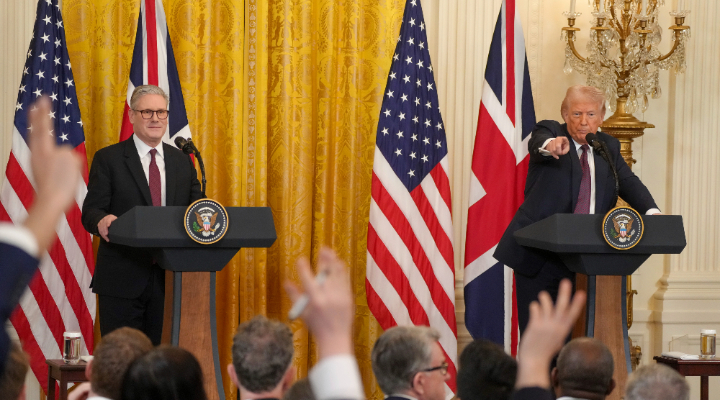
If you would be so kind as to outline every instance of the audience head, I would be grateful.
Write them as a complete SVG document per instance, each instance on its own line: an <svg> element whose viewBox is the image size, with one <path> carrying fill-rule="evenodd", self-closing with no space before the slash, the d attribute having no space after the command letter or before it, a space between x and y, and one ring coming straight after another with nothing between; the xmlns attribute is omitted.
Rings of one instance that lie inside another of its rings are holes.
<svg viewBox="0 0 720 400"><path fill-rule="evenodd" d="M380 336L373 348L371 358L373 371L380 387L386 395L402 394L411 396L419 400L443 400L445 396L445 381L449 379L445 356L438 342L440 336L437 331L429 327L413 326L400 326L389 329Z"/></svg>
<svg viewBox="0 0 720 400"><path fill-rule="evenodd" d="M203 385L203 375L199 362L191 353L179 347L159 346L133 362L126 373L123 382L121 400L208 400Z"/></svg>
<svg viewBox="0 0 720 400"><path fill-rule="evenodd" d="M509 399L514 387L517 370L517 362L499 346L493 342L483 339L479 339L472 342L464 349L459 358L459 370L457 376L457 397L462 400L504 400Z"/></svg>
<svg viewBox="0 0 720 400"><path fill-rule="evenodd" d="M9 351L2 374L0 376L0 393L2 398L11 400L20 399L25 399L25 379L29 366L27 357L19 345L15 342L11 342Z"/></svg>
<svg viewBox="0 0 720 400"><path fill-rule="evenodd" d="M294 369L291 365L294 350L292 333L288 326L278 321L272 321L263 316L258 316L240 325L233 340L232 353L232 364L228 365L228 372L233 383L241 389L241 397L243 390L254 394L267 393L274 393L274 397L280 397L290 386L294 377Z"/></svg>
<svg viewBox="0 0 720 400"><path fill-rule="evenodd" d="M640 367L630 375L626 387L625 400L689 400L689 387L685 379L678 372L667 366L660 364L653 364Z"/></svg>
<svg viewBox="0 0 720 400"><path fill-rule="evenodd" d="M282 400L314 400L316 399L311 386L310 382L308 378L304 378L295 382L287 391L283 396Z"/></svg>
<svg viewBox="0 0 720 400"><path fill-rule="evenodd" d="M122 327L102 337L94 352L94 356L86 368L86 375L91 383L91 390L96 395L113 399L120 399L123 378L130 364L138 358L152 350L153 346L149 338L142 332L134 328Z"/></svg>
<svg viewBox="0 0 720 400"><path fill-rule="evenodd" d="M564 396L580 397L590 399L604 399L615 387L615 382L613 378L614 365L613 356L607 347L600 341L594 338L582 337L572 340L563 347L558 356L557 365L552 372L552 381L557 397Z"/></svg>

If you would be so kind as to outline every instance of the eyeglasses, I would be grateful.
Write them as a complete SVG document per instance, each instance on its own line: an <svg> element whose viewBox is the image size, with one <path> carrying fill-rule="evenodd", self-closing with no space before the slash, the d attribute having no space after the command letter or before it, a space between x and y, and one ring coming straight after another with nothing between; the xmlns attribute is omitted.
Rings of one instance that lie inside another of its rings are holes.
<svg viewBox="0 0 720 400"><path fill-rule="evenodd" d="M143 119L152 119L154 113L155 114L156 114L158 119L164 120L168 118L169 112L168 110L137 110L133 109L133 111L138 112L141 114Z"/></svg>
<svg viewBox="0 0 720 400"><path fill-rule="evenodd" d="M446 375L448 371L449 364L446 362L442 362L441 365L434 367L426 369L421 370L420 372L430 372L438 370L440 371L442 375Z"/></svg>

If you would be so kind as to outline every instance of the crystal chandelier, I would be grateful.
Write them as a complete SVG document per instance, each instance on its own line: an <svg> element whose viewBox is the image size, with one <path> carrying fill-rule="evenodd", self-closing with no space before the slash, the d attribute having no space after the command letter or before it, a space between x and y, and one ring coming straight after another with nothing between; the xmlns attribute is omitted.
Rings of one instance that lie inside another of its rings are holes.
<svg viewBox="0 0 720 400"><path fill-rule="evenodd" d="M567 75L574 70L587 76L587 84L599 88L605 92L610 110L615 113L603 124L603 130L626 142L627 151L623 155L630 166L635 161L632 157L631 146L632 138L641 136L645 128L655 127L637 120L632 114L637 111L644 112L648 109L648 97L659 98L661 94L658 71L673 68L681 74L686 70L685 47L690 34L690 28L684 25L685 17L691 12L683 8L684 0L679 0L676 9L669 13L676 21L670 28L673 32L671 50L664 55L657 49L662 39L662 29L658 24L659 7L664 5L664 0L589 0L593 17L586 57L581 56L575 46L576 33L581 29L574 27L575 21L582 13L575 12L575 0L571 0L570 11L563 14L568 18L568 26L562 29L562 39L566 42L564 71Z"/></svg>

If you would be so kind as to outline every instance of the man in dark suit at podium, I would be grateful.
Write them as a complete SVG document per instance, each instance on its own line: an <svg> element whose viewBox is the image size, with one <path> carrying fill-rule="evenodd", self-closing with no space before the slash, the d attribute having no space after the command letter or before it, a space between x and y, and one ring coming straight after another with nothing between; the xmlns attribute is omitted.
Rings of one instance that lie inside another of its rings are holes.
<svg viewBox="0 0 720 400"><path fill-rule="evenodd" d="M494 258L513 269L516 278L518 318L521 332L527 327L529 304L536 299L539 292L545 290L555 299L560 280L567 278L574 282L574 275L555 254L518 245L513 235L515 231L558 213L604 214L615 206L614 201L615 182L610 165L586 142L586 135L591 132L607 145L610 161L616 166L619 182L619 195L640 213L653 214L660 212L647 188L631 170L620 154L620 145L618 140L607 134L597 131L603 121L605 113L605 97L602 91L594 87L577 85L569 88L561 107L561 114L566 124L548 120L540 121L534 129L528 143L530 161L525 190L525 199L507 228L494 253Z"/></svg>
<svg viewBox="0 0 720 400"><path fill-rule="evenodd" d="M100 327L102 336L122 326L128 326L144 331L155 345L161 343L164 303L164 273L147 250L110 243L108 235L111 224L119 216L136 206L187 206L201 197L201 191L195 168L189 156L162 141L168 125L168 97L161 88L150 85L136 87L131 97L129 117L134 129L132 138L100 150L95 154L89 175L88 190L82 209L82 222L88 232L102 237L98 251L96 268L92 283L93 292L98 294Z"/></svg>

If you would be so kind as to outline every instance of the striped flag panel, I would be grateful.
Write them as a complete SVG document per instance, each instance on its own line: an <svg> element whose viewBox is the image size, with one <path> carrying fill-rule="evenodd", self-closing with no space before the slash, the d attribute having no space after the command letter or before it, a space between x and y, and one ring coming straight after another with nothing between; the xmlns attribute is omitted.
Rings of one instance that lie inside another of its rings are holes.
<svg viewBox="0 0 720 400"><path fill-rule="evenodd" d="M514 0L504 0L496 25L488 56L472 161L464 271L465 319L466 327L474 338L486 338L504 346L508 353L516 356L518 341L518 325L514 278L512 270L496 261L492 255L506 228L524 199L524 189L529 160L527 146L530 133L535 124L535 116L521 23L516 13Z"/></svg>
<svg viewBox="0 0 720 400"><path fill-rule="evenodd" d="M163 6L162 0L141 0L141 5L130 73L128 84L127 95L120 136L120 142L127 139L133 134L133 128L129 118L130 101L132 93L137 86L148 84L158 86L163 89L170 99L168 107L170 111L167 131L162 139L167 143L174 146L173 140L176 134L188 139L191 135L185 105L174 55Z"/></svg>
<svg viewBox="0 0 720 400"><path fill-rule="evenodd" d="M56 228L57 239L40 261L39 271L33 278L10 319L22 342L24 350L30 355L31 368L43 389L47 391L48 378L45 360L62 358L63 331L80 331L83 337L82 354L91 354L93 347L93 330L96 307L95 297L89 288L94 266L91 236L81 225L81 208L87 189L87 169L77 185L76 201ZM38 4L34 29L22 75L15 111L11 152L0 194L0 220L20 223L25 219L35 193L30 166L30 151L27 144L27 135L33 128L28 122L27 115L37 111L32 103L42 95L51 98L52 110L49 116L54 124L53 134L59 144L70 145L86 160L85 139L70 60L66 45L63 21L58 0L40 0Z"/></svg>
<svg viewBox="0 0 720 400"><path fill-rule="evenodd" d="M450 379L447 383L447 391L450 397L456 388L457 335L455 313L454 262L450 186L447 142L438 102L437 90L427 44L426 28L419 0L407 0L403 19L386 86L378 126L372 180L372 193L368 232L366 291L369 307L384 330L397 325L426 325L437 329L441 336L439 343L449 364Z"/></svg>

